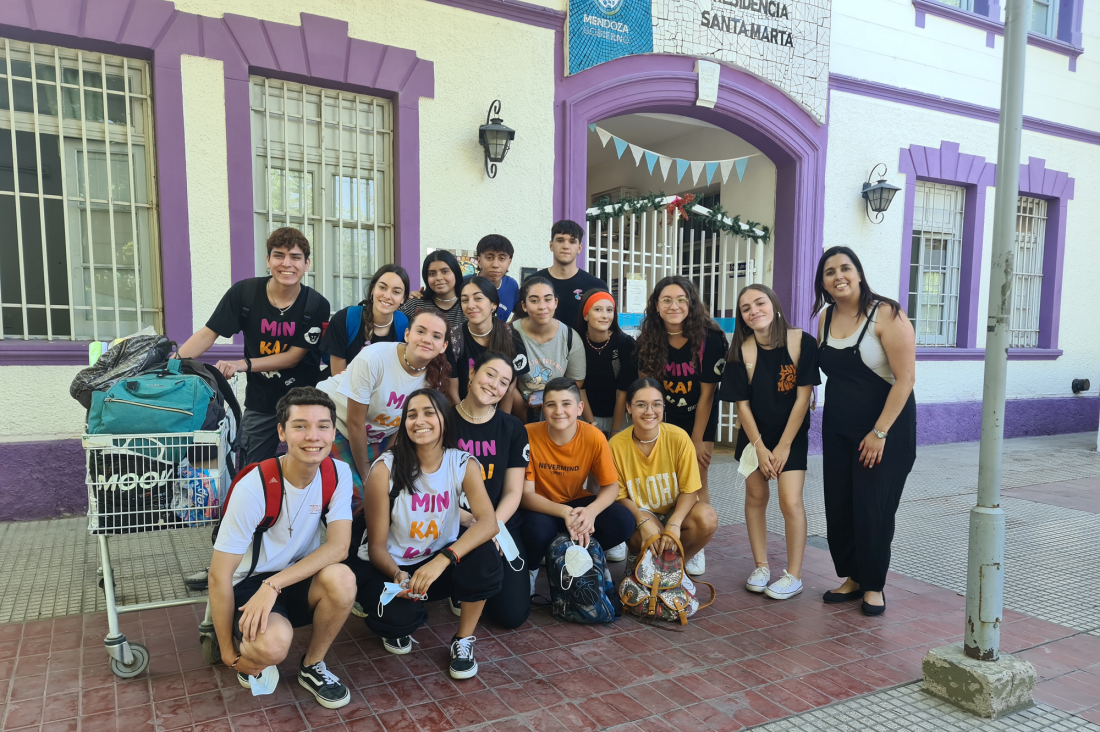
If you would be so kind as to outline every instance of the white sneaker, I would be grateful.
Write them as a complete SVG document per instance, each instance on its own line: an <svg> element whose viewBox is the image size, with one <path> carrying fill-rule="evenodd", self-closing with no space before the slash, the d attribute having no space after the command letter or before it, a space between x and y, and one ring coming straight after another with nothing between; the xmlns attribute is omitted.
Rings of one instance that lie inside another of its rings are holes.
<svg viewBox="0 0 1100 732"><path fill-rule="evenodd" d="M776 599L788 599L802 592L803 584L801 580L795 577L785 570L783 576L774 583L768 586L764 591L767 596Z"/></svg>
<svg viewBox="0 0 1100 732"><path fill-rule="evenodd" d="M700 576L704 574L706 568L704 550L701 550L688 561L686 565L686 570L689 575L694 576Z"/></svg>
<svg viewBox="0 0 1100 732"><path fill-rule="evenodd" d="M748 579L745 586L746 590L756 593L763 593L768 586L770 579L770 568L766 565L756 567Z"/></svg>
<svg viewBox="0 0 1100 732"><path fill-rule="evenodd" d="M609 562L619 562L624 561L627 557L627 546L625 542L610 549L606 552L606 557Z"/></svg>
<svg viewBox="0 0 1100 732"><path fill-rule="evenodd" d="M367 618L367 613L359 602L355 602L351 610L351 614L357 617L362 618Z"/></svg>

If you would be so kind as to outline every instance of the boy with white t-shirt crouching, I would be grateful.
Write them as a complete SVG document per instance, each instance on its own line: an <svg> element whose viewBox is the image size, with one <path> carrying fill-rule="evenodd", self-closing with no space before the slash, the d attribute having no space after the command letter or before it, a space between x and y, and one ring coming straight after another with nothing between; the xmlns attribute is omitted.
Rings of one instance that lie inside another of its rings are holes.
<svg viewBox="0 0 1100 732"><path fill-rule="evenodd" d="M312 638L298 669L298 683L312 693L321 705L335 710L351 701L348 689L326 667L323 658L348 617L355 598L355 576L342 562L347 557L351 536L351 475L348 466L340 460L326 466L335 432L335 406L328 396L312 386L291 389L276 405L278 437L288 445L286 454L249 471L233 488L220 523L209 572L210 608L223 661L237 672L239 682L249 689L266 668L283 662L290 649L294 627L313 624ZM265 517L265 480L277 482L281 475L281 503L276 521L265 533L255 534ZM319 532L323 516L327 521L327 537L322 545ZM325 506L322 495L329 489L332 496ZM253 538L262 544L254 555Z"/></svg>

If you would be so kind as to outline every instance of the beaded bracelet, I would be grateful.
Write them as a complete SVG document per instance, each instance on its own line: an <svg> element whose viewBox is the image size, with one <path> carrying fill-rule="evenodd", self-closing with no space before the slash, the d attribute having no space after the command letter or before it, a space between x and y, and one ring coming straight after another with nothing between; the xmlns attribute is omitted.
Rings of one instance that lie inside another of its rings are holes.
<svg viewBox="0 0 1100 732"><path fill-rule="evenodd" d="M278 594L276 595L281 595L281 590L271 582L265 579L261 581L261 583L270 587Z"/></svg>

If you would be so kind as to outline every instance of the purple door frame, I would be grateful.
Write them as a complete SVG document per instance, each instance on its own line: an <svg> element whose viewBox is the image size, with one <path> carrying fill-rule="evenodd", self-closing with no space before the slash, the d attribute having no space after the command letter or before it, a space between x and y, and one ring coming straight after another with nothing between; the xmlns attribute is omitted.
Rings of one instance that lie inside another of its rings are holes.
<svg viewBox="0 0 1100 732"><path fill-rule="evenodd" d="M694 58L678 56L646 55L615 59L559 81L556 89L555 110L558 129L558 154L555 166L555 216L583 222L587 205L587 125L615 116L645 112L671 113L703 120L737 135L759 149L777 166L775 224L773 235L775 267L774 286L792 323L804 326L810 324L813 299L813 276L822 245L825 164L828 133L827 125L819 126L804 110L778 89L749 74L724 66L721 70L718 101L713 109L696 106L698 78L693 70Z"/></svg>

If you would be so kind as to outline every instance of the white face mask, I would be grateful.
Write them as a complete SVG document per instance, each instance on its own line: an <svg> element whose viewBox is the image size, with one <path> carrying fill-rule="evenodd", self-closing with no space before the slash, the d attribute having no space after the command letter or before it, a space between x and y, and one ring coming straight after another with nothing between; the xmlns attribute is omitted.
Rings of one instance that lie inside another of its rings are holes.
<svg viewBox="0 0 1100 732"><path fill-rule="evenodd" d="M280 677L278 670L276 666L269 666L264 669L258 677L254 676L250 677L251 692L253 696L257 696L271 694L275 689Z"/></svg>
<svg viewBox="0 0 1100 732"><path fill-rule="evenodd" d="M587 549L577 544L574 544L566 549L564 560L564 569L573 578L581 577L593 567L593 561Z"/></svg>
<svg viewBox="0 0 1100 732"><path fill-rule="evenodd" d="M503 521L498 520L498 526L499 532L496 538L499 545L509 565L513 570L518 572L523 570L524 566L523 560L520 558L520 567L517 569L510 564L519 557L518 549Z"/></svg>
<svg viewBox="0 0 1100 732"><path fill-rule="evenodd" d="M753 444L749 444L744 449L740 458L738 472L747 478L751 473L759 468L758 457L755 448Z"/></svg>

